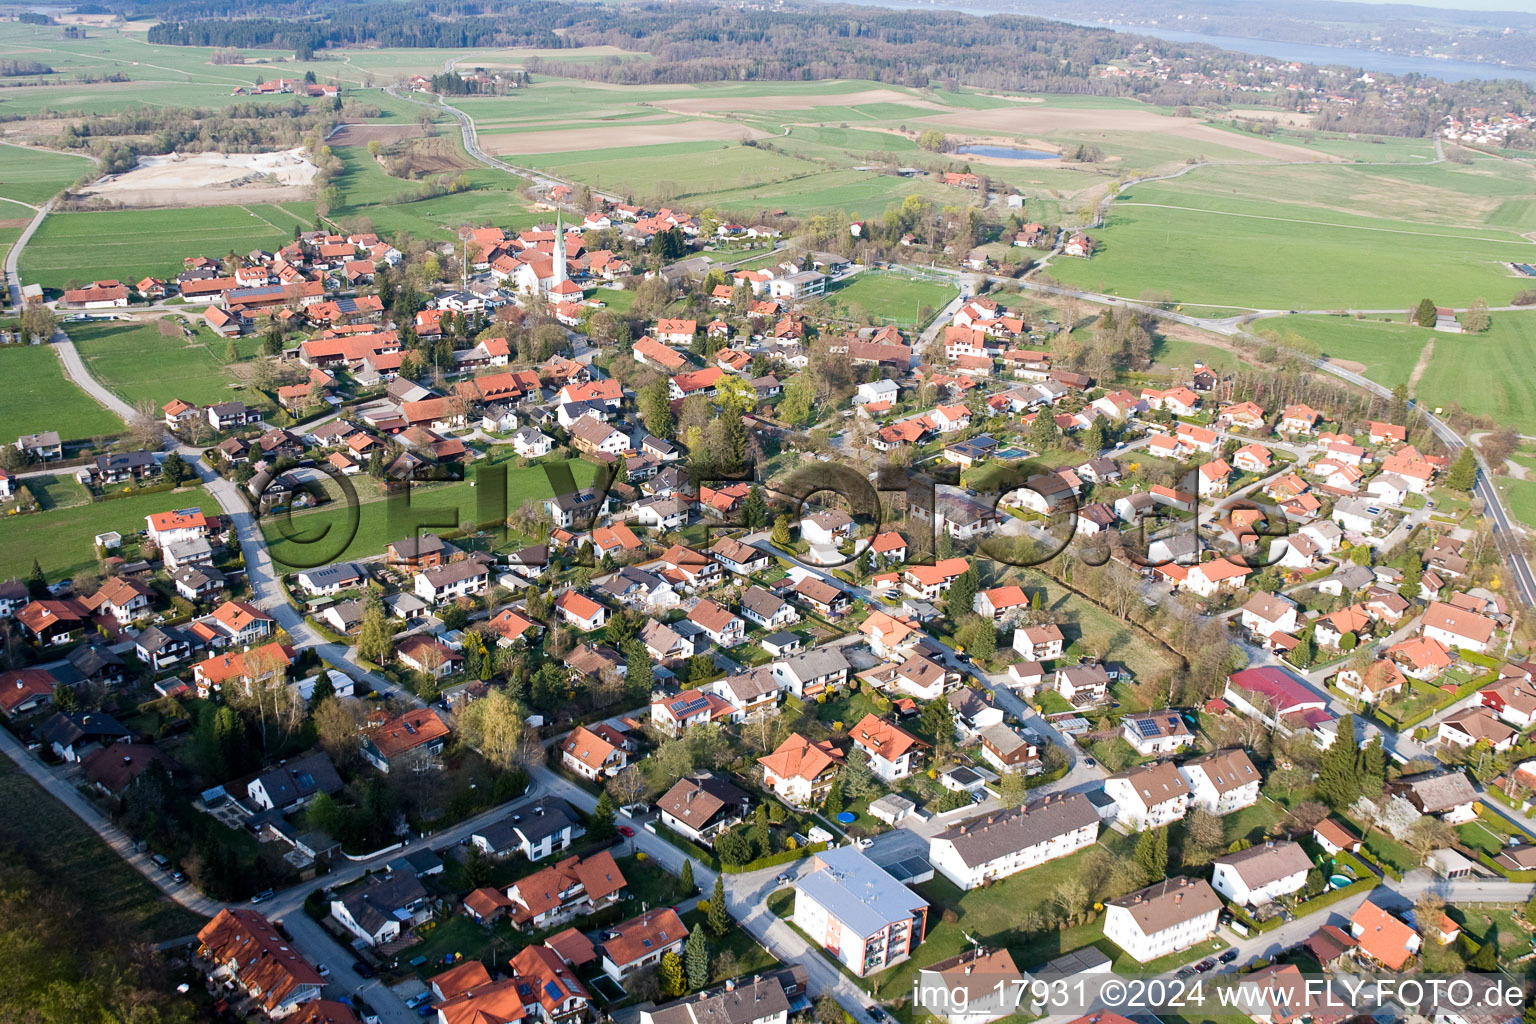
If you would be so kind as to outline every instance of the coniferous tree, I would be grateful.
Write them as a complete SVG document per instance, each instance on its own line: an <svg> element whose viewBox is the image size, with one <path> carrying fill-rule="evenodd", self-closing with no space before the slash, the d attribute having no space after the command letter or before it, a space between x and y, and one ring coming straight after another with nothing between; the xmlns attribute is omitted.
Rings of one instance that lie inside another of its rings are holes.
<svg viewBox="0 0 1536 1024"><path fill-rule="evenodd" d="M690 857L685 862L680 872L679 877L680 886L686 896L692 896L697 887L694 876L694 868Z"/></svg>
<svg viewBox="0 0 1536 1024"><path fill-rule="evenodd" d="M717 873L714 887L710 898L707 918L709 929L719 936L725 935L730 928L732 921L727 905L723 883L723 877Z"/></svg>
<svg viewBox="0 0 1536 1024"><path fill-rule="evenodd" d="M689 935L684 948L684 961L689 989L698 990L706 988L709 981L709 950L703 929L695 928Z"/></svg>

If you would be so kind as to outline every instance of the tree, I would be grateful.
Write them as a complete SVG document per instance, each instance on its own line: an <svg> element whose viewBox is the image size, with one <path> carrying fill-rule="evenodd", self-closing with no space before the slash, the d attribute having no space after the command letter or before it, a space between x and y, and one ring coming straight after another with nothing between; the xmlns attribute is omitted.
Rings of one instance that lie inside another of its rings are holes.
<svg viewBox="0 0 1536 1024"><path fill-rule="evenodd" d="M536 735L528 730L523 710L503 688L490 689L485 698L464 704L458 713L456 723L462 742L479 752L493 767L502 772L525 770L542 758L543 752Z"/></svg>
<svg viewBox="0 0 1536 1024"><path fill-rule="evenodd" d="M33 566L29 575L27 585L29 596L35 600L47 599L48 595L48 583L38 560L34 558Z"/></svg>
<svg viewBox="0 0 1536 1024"><path fill-rule="evenodd" d="M1445 478L1446 486L1457 491L1470 492L1476 482L1477 468L1476 458L1470 447L1461 447Z"/></svg>
<svg viewBox="0 0 1536 1024"><path fill-rule="evenodd" d="M755 531L760 529L769 522L771 514L760 486L753 484L742 503L742 512L743 520L748 528Z"/></svg>
<svg viewBox="0 0 1536 1024"><path fill-rule="evenodd" d="M792 543L790 528L791 518L786 515L780 515L774 523L771 535L771 542L776 546L782 548L789 548Z"/></svg>
<svg viewBox="0 0 1536 1024"><path fill-rule="evenodd" d="M1461 317L1461 324L1463 331L1471 333L1482 333L1487 331L1492 324L1486 299L1479 297Z"/></svg>
<svg viewBox="0 0 1536 1024"><path fill-rule="evenodd" d="M1499 969L1497 935L1496 928L1491 928L1474 954L1467 962L1468 968L1479 973L1497 973ZM1421 927L1427 929L1434 926L1427 922L1421 922Z"/></svg>
<svg viewBox="0 0 1536 1024"><path fill-rule="evenodd" d="M1030 446L1039 454L1055 447L1059 443L1060 432L1051 413L1046 409L1042 409L1036 416L1030 427L1028 434Z"/></svg>
<svg viewBox="0 0 1536 1024"><path fill-rule="evenodd" d="M333 694L323 698L315 705L311 716L319 743L335 762L344 763L351 760L360 748L362 717L357 702L342 700Z"/></svg>
<svg viewBox="0 0 1536 1024"><path fill-rule="evenodd" d="M1168 861L1168 827L1149 829L1141 834L1134 849L1133 860L1148 885L1167 876Z"/></svg>
<svg viewBox="0 0 1536 1024"><path fill-rule="evenodd" d="M388 619L381 592L371 586L365 599L363 616L358 635L358 654L362 659L378 664L384 664L391 657L393 629Z"/></svg>
<svg viewBox="0 0 1536 1024"><path fill-rule="evenodd" d="M823 799L822 808L823 813L834 818L843 811L845 804L842 787L840 781L834 780Z"/></svg>
<svg viewBox="0 0 1536 1024"><path fill-rule="evenodd" d="M694 928L686 941L683 955L689 989L700 990L707 987L709 980L709 951L704 929Z"/></svg>
<svg viewBox="0 0 1536 1024"><path fill-rule="evenodd" d="M653 435L659 438L673 438L675 430L675 424L667 382L662 378L644 386L640 391L638 397L638 405L641 418L647 430Z"/></svg>
<svg viewBox="0 0 1536 1024"><path fill-rule="evenodd" d="M1319 763L1317 789L1319 796L1338 812L1350 807L1359 797L1361 792L1356 760L1357 750L1353 742L1345 742L1344 738L1355 736L1353 716L1347 715L1340 719L1337 729L1338 740L1330 745L1323 753Z"/></svg>
<svg viewBox="0 0 1536 1024"><path fill-rule="evenodd" d="M843 1024L845 1017L844 1011L833 996L829 993L825 993L816 999L814 1006L814 1015L816 1024Z"/></svg>
<svg viewBox="0 0 1536 1024"><path fill-rule="evenodd" d="M868 755L862 750L856 748L852 750L839 773L839 780L842 784L843 792L856 800L872 792L875 786L874 772L870 769ZM933 703L948 703L943 701L937 701Z"/></svg>
<svg viewBox="0 0 1536 1024"><path fill-rule="evenodd" d="M20 316L20 329L31 338L37 338L44 342L51 340L58 329L56 316L52 310L39 303L29 303Z"/></svg>
<svg viewBox="0 0 1536 1024"><path fill-rule="evenodd" d="M953 709L946 699L938 699L929 702L924 708L919 720L921 728L934 739L935 744L952 741L955 729Z"/></svg>
<svg viewBox="0 0 1536 1024"><path fill-rule="evenodd" d="M1219 849L1224 843L1224 829L1220 818L1201 808L1197 808L1190 817L1187 828L1189 838L1201 849L1211 851Z"/></svg>
<svg viewBox="0 0 1536 1024"><path fill-rule="evenodd" d="M694 876L694 870L691 858L687 858L679 874L679 884L686 896L691 896L697 888Z"/></svg>
<svg viewBox="0 0 1536 1024"><path fill-rule="evenodd" d="M1387 759L1380 734L1376 734L1372 740L1361 749L1359 759L1359 776L1362 795L1374 801L1380 799L1383 794L1386 781Z"/></svg>
<svg viewBox="0 0 1536 1024"><path fill-rule="evenodd" d="M80 710L81 706L78 696L73 688L63 682L55 684L52 697L54 710L61 712L72 712Z"/></svg>
<svg viewBox="0 0 1536 1024"><path fill-rule="evenodd" d="M605 790L600 796L590 816L587 829L588 835L599 841L606 841L617 833L613 801Z"/></svg>
<svg viewBox="0 0 1536 1024"><path fill-rule="evenodd" d="M979 589L979 576L975 567L971 566L952 582L946 596L946 612L951 620L957 623L964 617L974 613L974 600Z"/></svg>
<svg viewBox="0 0 1536 1024"><path fill-rule="evenodd" d="M1434 328L1437 317L1437 308L1435 302L1429 298L1423 298L1418 305L1414 313L1414 323L1421 327Z"/></svg>
<svg viewBox="0 0 1536 1024"><path fill-rule="evenodd" d="M1021 772L1009 772L1003 774L998 786L998 800L1005 808L1012 808L1021 806L1027 802L1030 792L1027 781L1027 777Z"/></svg>
<svg viewBox="0 0 1536 1024"><path fill-rule="evenodd" d="M165 479L173 485L179 487L188 477L190 469L179 453L172 452L167 457L162 465L162 473Z"/></svg>
<svg viewBox="0 0 1536 1024"><path fill-rule="evenodd" d="M658 978L663 994L669 997L679 997L687 990L684 965L681 958L674 952L669 951L663 957L659 967Z"/></svg>
<svg viewBox="0 0 1536 1024"><path fill-rule="evenodd" d="M715 838L714 849L722 864L739 865L749 862L754 857L754 846L745 829L739 826L719 833Z"/></svg>
<svg viewBox="0 0 1536 1024"><path fill-rule="evenodd" d="M709 904L707 922L710 929L718 936L724 936L732 925L732 919L728 911L722 875L717 873Z"/></svg>
<svg viewBox="0 0 1536 1024"><path fill-rule="evenodd" d="M1102 419L1096 417L1093 421L1082 433L1081 442L1084 451L1091 456L1096 456L1108 445Z"/></svg>

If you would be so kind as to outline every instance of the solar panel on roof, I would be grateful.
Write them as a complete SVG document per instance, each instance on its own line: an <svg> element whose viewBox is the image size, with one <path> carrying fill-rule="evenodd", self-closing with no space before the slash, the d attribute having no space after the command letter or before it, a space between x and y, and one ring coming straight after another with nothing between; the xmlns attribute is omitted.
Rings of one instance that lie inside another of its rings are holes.
<svg viewBox="0 0 1536 1024"><path fill-rule="evenodd" d="M563 996L560 990L552 981L546 981L544 988L545 992L551 999L558 1000Z"/></svg>

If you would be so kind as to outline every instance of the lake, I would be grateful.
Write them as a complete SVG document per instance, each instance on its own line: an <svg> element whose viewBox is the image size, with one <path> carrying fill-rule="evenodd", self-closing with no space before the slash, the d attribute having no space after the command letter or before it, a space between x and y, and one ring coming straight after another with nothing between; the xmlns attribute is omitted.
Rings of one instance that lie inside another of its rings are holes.
<svg viewBox="0 0 1536 1024"><path fill-rule="evenodd" d="M986 145L968 145L959 147L955 152L959 155L972 155L1006 159L1029 160L1057 159L1061 154L1054 152L1015 147Z"/></svg>

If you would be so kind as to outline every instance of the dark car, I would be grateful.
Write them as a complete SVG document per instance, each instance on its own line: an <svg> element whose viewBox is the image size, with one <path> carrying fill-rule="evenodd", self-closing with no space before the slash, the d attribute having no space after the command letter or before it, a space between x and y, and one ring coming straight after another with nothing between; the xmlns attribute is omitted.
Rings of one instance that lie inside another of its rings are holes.
<svg viewBox="0 0 1536 1024"><path fill-rule="evenodd" d="M362 961L357 961L352 964L353 971L360 977L366 979L374 977L375 972L369 965Z"/></svg>
<svg viewBox="0 0 1536 1024"><path fill-rule="evenodd" d="M1204 973L1213 969L1216 965L1216 959L1208 958L1196 964L1196 971L1200 973Z"/></svg>
<svg viewBox="0 0 1536 1024"><path fill-rule="evenodd" d="M1240 953L1235 949L1229 949L1218 958L1220 963L1226 964L1231 963L1237 959Z"/></svg>
<svg viewBox="0 0 1536 1024"><path fill-rule="evenodd" d="M1186 966L1178 970L1176 977L1187 977L1193 975L1196 969L1192 966Z"/></svg>

